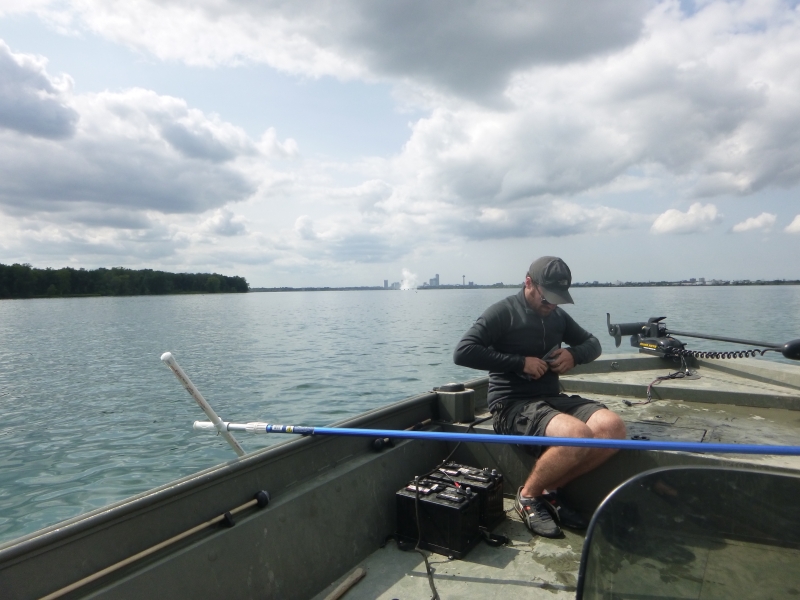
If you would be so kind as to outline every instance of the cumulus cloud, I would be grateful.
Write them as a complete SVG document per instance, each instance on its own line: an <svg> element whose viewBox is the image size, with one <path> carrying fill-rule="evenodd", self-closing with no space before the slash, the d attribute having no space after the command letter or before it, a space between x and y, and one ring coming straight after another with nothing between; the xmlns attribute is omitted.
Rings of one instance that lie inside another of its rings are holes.
<svg viewBox="0 0 800 600"><path fill-rule="evenodd" d="M732 231L735 233L740 233L757 230L768 231L774 226L777 216L774 214L764 212L756 217L751 217L733 226Z"/></svg>
<svg viewBox="0 0 800 600"><path fill-rule="evenodd" d="M0 230L7 244L4 254L8 261L18 260L44 266L80 265L97 267L102 266L146 263L150 261L168 260L189 243L188 239L175 235L175 230L156 219L149 221L146 227L123 229L102 225L54 222L46 219L24 218L5 221Z"/></svg>
<svg viewBox="0 0 800 600"><path fill-rule="evenodd" d="M32 137L21 139L9 132L0 131L0 207L13 214L52 212L69 219L69 209L85 212L87 206L93 205L97 219L107 212L110 225L122 209L133 211L153 210L164 213L198 213L249 197L256 189L256 183L240 162L259 158L257 147L241 129L187 106L185 101L140 89L71 97L71 109L82 117L72 136L57 142Z"/></svg>
<svg viewBox="0 0 800 600"><path fill-rule="evenodd" d="M428 195L434 193L469 203L505 204L548 195L574 195L608 185L620 178L634 178L645 169L661 174L650 186L678 185L685 196L748 195L770 186L787 187L800 183L800 114L795 109L800 99L800 14L772 6L709 3L692 17L685 17L672 2L657 5L646 20L645 34L628 48L608 56L561 65L536 66L516 74L505 92L511 108L504 111L453 102L440 104L429 116L417 122L397 166Z"/></svg>
<svg viewBox="0 0 800 600"><path fill-rule="evenodd" d="M557 0L534 2L471 2L457 6L442 0L410 0L385 4L362 0L343 0L334 4L321 0L269 3L241 0L173 1L131 0L91 0L65 6L55 1L45 13L62 27L87 28L95 33L164 58L208 66L258 61L288 72L314 76L357 77L391 77L474 98L483 98L501 93L512 73L534 64L561 63L625 47L639 35L648 3L640 0L599 0L582 4L579 11Z"/></svg>
<svg viewBox="0 0 800 600"><path fill-rule="evenodd" d="M349 0L331 5L320 0L272 4L227 0L201 3L91 0L77 4L54 3L46 10L62 27L85 28L166 59L211 65L262 62L293 73L387 80L419 90L414 98L432 109L431 116L417 122L403 154L408 173L420 179L421 194L449 195L466 202L489 198L495 204L540 195L572 195L607 184L655 164L692 195L750 194L771 185L787 187L800 183L800 114L794 109L800 102L800 13L779 2L705 2L687 16L676 2L592 2L577 10L560 2L515 3L473 2L466 6L412 0L387 6L361 0ZM231 151L174 124L163 132L175 146L192 155L224 159ZM502 95L505 103L474 104L486 95ZM294 151L289 140L284 152Z"/></svg>
<svg viewBox="0 0 800 600"><path fill-rule="evenodd" d="M693 203L685 213L675 209L670 209L658 216L652 225L650 231L656 234L682 234L701 233L707 231L715 224L721 222L722 216L713 204L702 205L701 203Z"/></svg>
<svg viewBox="0 0 800 600"><path fill-rule="evenodd" d="M313 226L313 220L307 215L302 215L296 219L294 227L301 239L306 240L313 240L317 239L317 235L314 231Z"/></svg>
<svg viewBox="0 0 800 600"><path fill-rule="evenodd" d="M337 237L332 237L325 240L324 249L319 257L336 262L381 263L391 262L400 258L405 255L407 248L397 246L379 234L371 233L353 232Z"/></svg>
<svg viewBox="0 0 800 600"><path fill-rule="evenodd" d="M795 234L800 233L800 215L796 215L793 221L783 230L788 233L793 233Z"/></svg>
<svg viewBox="0 0 800 600"><path fill-rule="evenodd" d="M262 135L257 144L258 151L265 156L271 158L285 158L289 159L298 157L300 153L299 147L296 141L292 138L288 138L282 141L279 139L275 128L270 127Z"/></svg>
<svg viewBox="0 0 800 600"><path fill-rule="evenodd" d="M143 49L164 59L206 64L263 62L294 73L383 79L422 90L416 97L433 109L429 117L417 121L397 167L396 181L416 178L419 195L496 205L543 195L573 195L605 185L654 164L692 195L749 194L770 185L791 186L800 181L796 158L800 150L800 117L794 107L800 104L800 14L779 3L703 3L689 16L674 2L595 2L576 10L557 2L502 4L476 1L458 9L444 2L405 2L388 6L356 0L331 5L316 1L270 4L237 1L151 3L142 2L86 2L71 5L53 4L50 10L59 20ZM172 127L166 133L183 151L223 158L231 150L208 145L196 135L186 144L181 127ZM504 98L503 108L471 102L490 89Z"/></svg>
<svg viewBox="0 0 800 600"><path fill-rule="evenodd" d="M405 208L396 211L385 206L372 206L363 211L363 198L382 186L331 187L326 179L311 186L307 178L299 176L300 181L279 188L278 194L281 206L287 216L291 215L293 206L300 213L304 205L314 209L314 215L302 214L289 223L287 228L267 234L272 246L300 258L306 263L331 265L384 263L398 260L416 248L428 244L433 227L431 215L423 214L418 215L410 214ZM313 163L307 167L319 174L319 164Z"/></svg>
<svg viewBox="0 0 800 600"><path fill-rule="evenodd" d="M313 217L305 214L296 218L291 229L270 235L270 245L308 263L332 265L347 263L354 264L370 264L390 262L400 258L406 254L416 241L425 239L426 233L414 232L406 235L409 230L407 226L395 223L384 215L365 215L357 211L357 200L352 200L329 213ZM301 198L316 191L307 187L291 188L281 190L282 197L285 201L296 197ZM402 222L405 218L401 215L397 215Z"/></svg>
<svg viewBox="0 0 800 600"><path fill-rule="evenodd" d="M162 137L166 140L177 150L188 157L204 159L216 162L224 162L236 156L232 148L228 147L207 130L193 131L184 124L179 122L171 122L163 126L161 130Z"/></svg>
<svg viewBox="0 0 800 600"><path fill-rule="evenodd" d="M476 213L465 212L457 230L449 233L458 233L472 239L491 239L541 237L560 237L573 235L607 233L647 227L653 219L649 216L602 206L585 206L578 203L560 200L540 202L532 206L502 208L492 207L479 209Z"/></svg>
<svg viewBox="0 0 800 600"><path fill-rule="evenodd" d="M66 103L65 97L71 86L71 82L68 77L54 78L46 72L46 60L41 57L13 53L4 42L0 39L0 127L37 137L52 139L62 139L73 135L78 117L78 113Z"/></svg>
<svg viewBox="0 0 800 600"><path fill-rule="evenodd" d="M241 128L189 106L184 100L141 89L74 95L68 76L54 78L46 72L46 59L13 53L0 41L0 215L0 236L5 259L60 264L107 265L173 261L177 254L190 249L199 257L198 247L211 241L234 244L250 238L246 219L227 208L230 204L246 200L281 180L270 167L270 159L298 157L297 145L292 139L280 140L273 128L254 141ZM256 248L238 248L234 255L272 257L275 253Z"/></svg>
<svg viewBox="0 0 800 600"><path fill-rule="evenodd" d="M201 228L204 231L213 235L218 235L227 237L241 235L246 233L247 229L243 219L226 208L215 210L211 216L202 223Z"/></svg>
<svg viewBox="0 0 800 600"><path fill-rule="evenodd" d="M256 3L243 0L103 2L92 0L70 3L39 1L36 8L65 31L92 31L165 60L206 65L264 63L293 74L390 81L397 98L425 112L411 124L409 140L397 155L336 164L302 158L295 140L280 140L274 128L253 140L233 124L187 106L184 101L144 90L74 96L66 84L46 74L42 60L12 58L16 69L46 78L28 86L47 107L62 106L61 122L73 124L62 134L37 134L29 127L0 130L0 208L22 219L44 215L88 227L94 211L101 226L146 230L165 215L184 214L193 225L188 229L171 222L164 235L191 241L194 234L222 236L215 243L256 244L248 255L305 264L394 261L447 241L597 235L640 228L659 233L700 233L721 222L722 196L753 195L769 188L789 188L800 185L800 11L780 2L701 2L687 15L678 2L589 2L579 10L559 2L516 3L472 2L465 5L410 0L389 5L359 0L339 2ZM263 211L262 231L248 215L247 226L224 207L248 198L253 212ZM655 192L683 200L687 212L651 208ZM771 227L764 214L735 225L733 231ZM22 79L15 76L7 98L23 97ZM612 193L629 200L614 205L608 198ZM785 231L800 230L797 218ZM280 172L267 163L280 158Z"/></svg>

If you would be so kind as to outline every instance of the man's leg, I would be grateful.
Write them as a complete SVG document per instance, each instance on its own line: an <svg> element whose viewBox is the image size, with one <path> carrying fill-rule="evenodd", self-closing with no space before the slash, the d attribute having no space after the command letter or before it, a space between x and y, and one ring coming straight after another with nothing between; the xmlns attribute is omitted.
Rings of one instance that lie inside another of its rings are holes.
<svg viewBox="0 0 800 600"><path fill-rule="evenodd" d="M581 448L575 447L550 447L541 454L522 489L522 496L533 497L542 495L545 490L560 488L580 475L592 470L610 458L617 450ZM615 439L622 439L626 436L624 423L619 416L607 409L602 409L593 413L586 423L566 414L558 414L551 419L545 430L545 435L551 437L569 437Z"/></svg>
<svg viewBox="0 0 800 600"><path fill-rule="evenodd" d="M590 457L591 449L576 447L560 447L552 446L542 452L525 484L518 492L515 501L515 509L526 526L535 534L547 537L556 537L561 535L561 529L555 519L562 523L563 513L544 496L545 489L564 479ZM552 415L545 427L545 436L593 438L593 431L579 419L563 413ZM581 528L585 525L581 522L569 525Z"/></svg>

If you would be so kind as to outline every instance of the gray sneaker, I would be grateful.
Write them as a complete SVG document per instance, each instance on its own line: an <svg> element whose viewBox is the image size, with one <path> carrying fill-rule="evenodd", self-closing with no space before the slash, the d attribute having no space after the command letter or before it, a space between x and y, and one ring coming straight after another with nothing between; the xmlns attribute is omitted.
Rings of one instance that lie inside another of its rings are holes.
<svg viewBox="0 0 800 600"><path fill-rule="evenodd" d="M562 533L560 527L556 524L551 511L551 505L541 497L530 498L521 496L522 487L520 487L516 496L514 508L531 532L544 537L552 538L559 537Z"/></svg>
<svg viewBox="0 0 800 600"><path fill-rule="evenodd" d="M564 503L563 499L559 490L545 493L540 498L548 503L552 508L551 512L553 512L561 526L578 530L583 530L587 529L589 523L581 514Z"/></svg>

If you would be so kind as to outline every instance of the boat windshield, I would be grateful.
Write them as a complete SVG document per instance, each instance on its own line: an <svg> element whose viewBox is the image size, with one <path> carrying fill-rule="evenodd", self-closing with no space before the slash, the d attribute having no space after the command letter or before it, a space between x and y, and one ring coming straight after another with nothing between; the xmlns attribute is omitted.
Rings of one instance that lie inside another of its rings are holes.
<svg viewBox="0 0 800 600"><path fill-rule="evenodd" d="M636 476L612 492L597 511L587 532L578 584L577 599L759 599L800 598L800 477L749 470L702 467L678 467L653 470Z"/></svg>

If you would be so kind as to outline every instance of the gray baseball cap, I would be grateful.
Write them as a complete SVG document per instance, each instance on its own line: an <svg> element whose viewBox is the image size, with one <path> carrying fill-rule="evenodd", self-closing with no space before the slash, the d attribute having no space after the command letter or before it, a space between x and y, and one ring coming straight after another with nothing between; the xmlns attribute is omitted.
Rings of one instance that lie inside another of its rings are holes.
<svg viewBox="0 0 800 600"><path fill-rule="evenodd" d="M571 273L569 268L561 258L550 256L545 256L537 259L531 264L528 273L534 283L538 285L547 301L553 304L575 304L568 290L571 283Z"/></svg>

